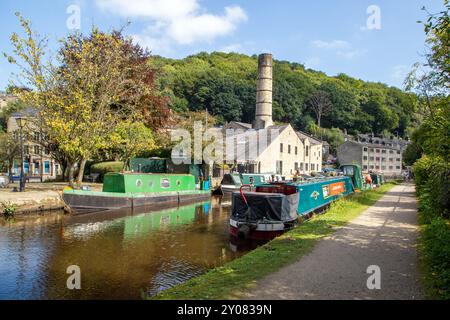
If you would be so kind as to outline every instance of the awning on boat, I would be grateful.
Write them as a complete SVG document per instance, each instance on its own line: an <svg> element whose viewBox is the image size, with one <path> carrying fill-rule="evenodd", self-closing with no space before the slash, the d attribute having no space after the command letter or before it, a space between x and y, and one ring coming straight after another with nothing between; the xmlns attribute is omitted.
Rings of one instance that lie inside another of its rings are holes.
<svg viewBox="0 0 450 320"><path fill-rule="evenodd" d="M247 200L248 206L239 192L234 192L232 195L232 217L239 221L247 221L254 222L265 219L273 221L280 221L282 222L295 220L298 217L297 212L299 197L298 193L287 195L275 193L245 192L244 194Z"/></svg>

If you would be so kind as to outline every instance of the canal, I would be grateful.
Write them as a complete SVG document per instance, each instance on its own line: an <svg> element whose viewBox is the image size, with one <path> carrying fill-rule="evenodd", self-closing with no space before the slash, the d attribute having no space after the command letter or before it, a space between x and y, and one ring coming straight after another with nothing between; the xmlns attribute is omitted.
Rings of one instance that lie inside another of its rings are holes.
<svg viewBox="0 0 450 320"><path fill-rule="evenodd" d="M0 299L139 299L146 295L152 296L163 290L183 282L212 268L223 264L240 256L258 244L251 243L238 243L228 235L228 223L231 203L228 199L214 196L210 202L199 203L155 212L133 212L119 211L112 213L99 213L80 216L68 216L61 213L51 213L38 217L18 218L13 221L0 220ZM69 290L65 284L70 274L65 273L70 265L78 265L81 271L81 289Z"/></svg>

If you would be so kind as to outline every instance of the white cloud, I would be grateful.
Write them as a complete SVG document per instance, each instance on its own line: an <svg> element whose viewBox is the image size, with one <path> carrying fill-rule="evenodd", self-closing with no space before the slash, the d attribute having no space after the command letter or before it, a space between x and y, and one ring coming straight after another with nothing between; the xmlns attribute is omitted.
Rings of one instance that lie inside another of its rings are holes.
<svg viewBox="0 0 450 320"><path fill-rule="evenodd" d="M350 46L350 44L348 42L340 40L336 40L328 41L316 40L312 42L313 46L314 46L321 49L342 49L349 48Z"/></svg>
<svg viewBox="0 0 450 320"><path fill-rule="evenodd" d="M408 72L410 71L410 67L409 67L405 65L395 65L391 70L390 78L397 84L403 84L404 81L407 76Z"/></svg>
<svg viewBox="0 0 450 320"><path fill-rule="evenodd" d="M162 49L167 50L172 44L187 45L197 42L211 41L218 37L228 35L235 31L239 23L245 22L248 18L244 10L238 6L224 7L224 13L219 15L206 12L206 10L200 6L199 0L96 0L96 4L103 10L111 12L122 16L133 17L148 21L149 24L145 30L139 34L132 37L144 45L148 45L152 51Z"/></svg>
<svg viewBox="0 0 450 320"><path fill-rule="evenodd" d="M234 52L236 53L244 51L243 50L243 48L241 44L237 43L233 44L232 44L222 47L219 51L227 53Z"/></svg>
<svg viewBox="0 0 450 320"><path fill-rule="evenodd" d="M335 54L346 59L352 59L365 53L365 50L361 50L355 49L353 47L349 42L341 40L324 41L322 40L316 40L312 41L312 45L316 48L324 50L334 51Z"/></svg>
<svg viewBox="0 0 450 320"><path fill-rule="evenodd" d="M320 59L316 57L309 58L311 59L306 60L304 64L306 68L315 69L319 67L321 63L321 61Z"/></svg>

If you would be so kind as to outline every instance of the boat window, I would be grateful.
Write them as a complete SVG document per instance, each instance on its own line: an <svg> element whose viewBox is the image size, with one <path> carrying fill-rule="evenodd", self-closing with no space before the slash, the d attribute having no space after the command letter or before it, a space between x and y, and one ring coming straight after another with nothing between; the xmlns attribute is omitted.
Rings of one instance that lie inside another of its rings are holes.
<svg viewBox="0 0 450 320"><path fill-rule="evenodd" d="M350 166L346 166L342 168L343 172L345 176L354 176L354 167Z"/></svg>
<svg viewBox="0 0 450 320"><path fill-rule="evenodd" d="M166 178L162 178L164 179L161 179L160 184L161 188L170 188L170 180Z"/></svg>
<svg viewBox="0 0 450 320"><path fill-rule="evenodd" d="M140 188L142 185L142 180L138 179L136 181L136 187Z"/></svg>
<svg viewBox="0 0 450 320"><path fill-rule="evenodd" d="M181 181L179 180L177 180L176 183L177 186L180 186L181 185Z"/></svg>
<svg viewBox="0 0 450 320"><path fill-rule="evenodd" d="M148 186L151 188L153 188L153 181L149 181Z"/></svg>

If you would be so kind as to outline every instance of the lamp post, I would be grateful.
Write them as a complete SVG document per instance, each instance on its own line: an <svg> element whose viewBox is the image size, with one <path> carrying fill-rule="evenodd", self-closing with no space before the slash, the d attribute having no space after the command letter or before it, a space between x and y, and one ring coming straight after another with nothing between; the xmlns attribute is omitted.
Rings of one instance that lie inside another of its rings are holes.
<svg viewBox="0 0 450 320"><path fill-rule="evenodd" d="M16 120L19 127L20 133L20 143L21 163L20 179L19 186L19 192L24 192L25 190L25 184L24 165L24 154L23 139L23 135L24 119L21 117L16 118Z"/></svg>

